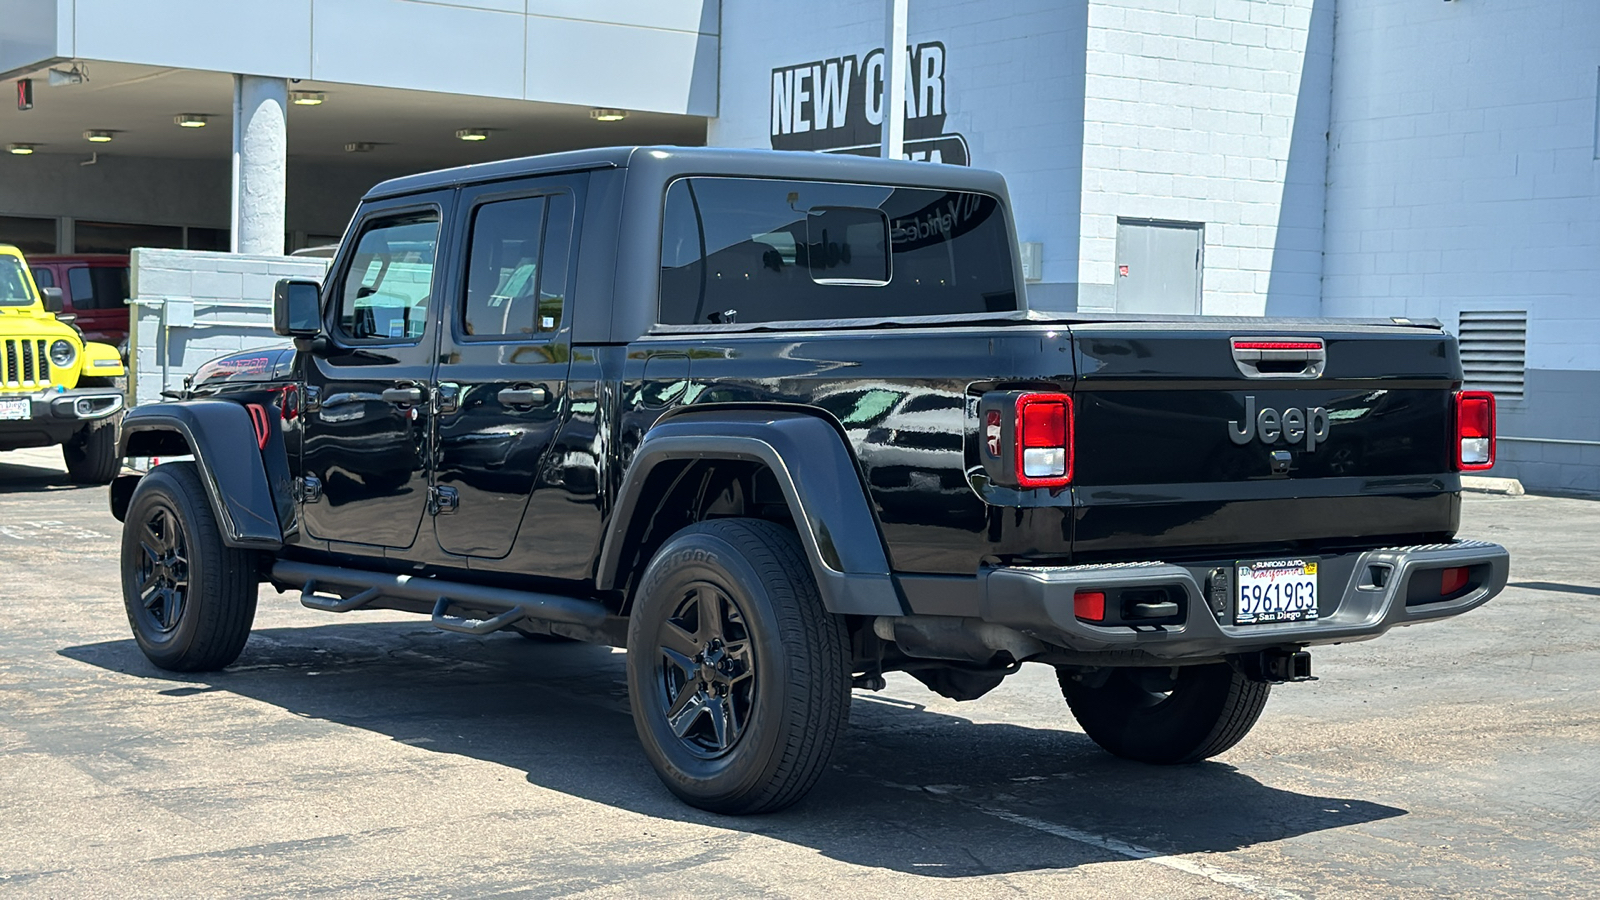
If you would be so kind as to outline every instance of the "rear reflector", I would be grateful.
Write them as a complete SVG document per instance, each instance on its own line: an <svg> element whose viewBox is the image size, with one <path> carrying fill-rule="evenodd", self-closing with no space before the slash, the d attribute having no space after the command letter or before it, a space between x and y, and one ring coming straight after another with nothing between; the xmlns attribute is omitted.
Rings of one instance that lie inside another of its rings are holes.
<svg viewBox="0 0 1600 900"><path fill-rule="evenodd" d="M1069 395L1050 393L1022 394L1016 401L1017 424L1016 475L1020 487L1028 488L1064 486L1070 482L1072 475L1072 401Z"/></svg>
<svg viewBox="0 0 1600 900"><path fill-rule="evenodd" d="M1076 618L1086 621L1097 622L1105 621L1105 594L1101 592L1080 591L1074 594L1074 611Z"/></svg>
<svg viewBox="0 0 1600 900"><path fill-rule="evenodd" d="M1446 568L1442 573L1442 579L1440 593L1442 597L1453 594L1465 587L1469 580L1469 569L1465 567Z"/></svg>
<svg viewBox="0 0 1600 900"><path fill-rule="evenodd" d="M1494 467L1496 454L1496 421L1495 398L1492 393L1483 391L1461 391L1456 396L1456 464L1458 469L1464 471L1484 470Z"/></svg>

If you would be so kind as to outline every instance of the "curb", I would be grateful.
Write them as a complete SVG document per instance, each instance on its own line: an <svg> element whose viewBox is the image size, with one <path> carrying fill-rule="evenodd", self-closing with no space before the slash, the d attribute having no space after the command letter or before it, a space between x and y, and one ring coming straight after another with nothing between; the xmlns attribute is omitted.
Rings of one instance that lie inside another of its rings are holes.
<svg viewBox="0 0 1600 900"><path fill-rule="evenodd" d="M1515 478L1507 478L1480 476L1470 476L1462 475L1461 480L1462 489L1475 492L1511 496L1523 496L1526 492L1520 481Z"/></svg>

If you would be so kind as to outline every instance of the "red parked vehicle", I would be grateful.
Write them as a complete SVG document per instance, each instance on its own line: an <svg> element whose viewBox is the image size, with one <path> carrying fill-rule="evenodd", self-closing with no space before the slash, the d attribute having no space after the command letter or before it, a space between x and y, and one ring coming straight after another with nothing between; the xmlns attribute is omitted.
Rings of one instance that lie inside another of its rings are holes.
<svg viewBox="0 0 1600 900"><path fill-rule="evenodd" d="M30 255L28 262L38 288L59 287L63 294L63 312L76 315L76 325L87 340L114 345L126 359L129 333L129 309L126 302L130 294L129 256L121 254Z"/></svg>

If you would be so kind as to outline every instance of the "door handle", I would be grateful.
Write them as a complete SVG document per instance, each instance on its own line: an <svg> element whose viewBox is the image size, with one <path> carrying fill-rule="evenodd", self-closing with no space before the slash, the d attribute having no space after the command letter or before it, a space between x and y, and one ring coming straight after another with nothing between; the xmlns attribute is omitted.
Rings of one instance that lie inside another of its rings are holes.
<svg viewBox="0 0 1600 900"><path fill-rule="evenodd" d="M548 391L542 386L506 388L498 392L497 397L504 406L531 406L542 405L548 402L549 396Z"/></svg>
<svg viewBox="0 0 1600 900"><path fill-rule="evenodd" d="M416 386L407 386L390 388L383 390L380 395L383 401L400 405L418 405L423 401L424 395L423 390Z"/></svg>

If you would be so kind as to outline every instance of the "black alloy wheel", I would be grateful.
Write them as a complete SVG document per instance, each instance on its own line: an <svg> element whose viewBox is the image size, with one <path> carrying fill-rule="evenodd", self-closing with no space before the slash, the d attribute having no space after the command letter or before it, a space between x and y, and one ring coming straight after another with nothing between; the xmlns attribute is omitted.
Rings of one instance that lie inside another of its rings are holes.
<svg viewBox="0 0 1600 900"><path fill-rule="evenodd" d="M138 610L146 628L158 634L168 634L178 626L189 590L188 546L178 514L165 501L150 504L137 527L136 536L140 553L136 566L135 578L139 604Z"/></svg>
<svg viewBox="0 0 1600 900"><path fill-rule="evenodd" d="M629 617L628 676L634 723L647 757L667 789L692 806L727 814L763 813L785 808L802 798L823 774L849 713L851 663L845 618L827 613L798 535L783 526L760 520L732 518L701 522L678 531L656 552L640 581Z"/></svg>
<svg viewBox="0 0 1600 900"><path fill-rule="evenodd" d="M662 621L658 631L657 685L671 730L691 753L710 760L728 752L742 736L753 710L758 687L745 615L735 600L716 584L691 581L672 614Z"/></svg>
<svg viewBox="0 0 1600 900"><path fill-rule="evenodd" d="M203 671L223 668L236 659L247 641L255 612L259 561L256 552L226 547L195 462L180 461L158 465L138 482L125 515L121 552L121 572L125 610L138 647L158 667L174 671Z"/></svg>

